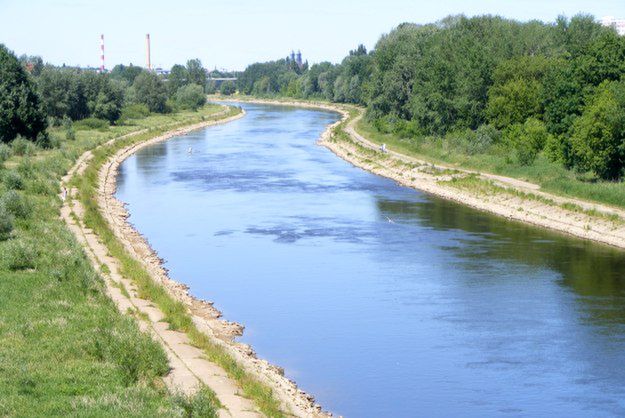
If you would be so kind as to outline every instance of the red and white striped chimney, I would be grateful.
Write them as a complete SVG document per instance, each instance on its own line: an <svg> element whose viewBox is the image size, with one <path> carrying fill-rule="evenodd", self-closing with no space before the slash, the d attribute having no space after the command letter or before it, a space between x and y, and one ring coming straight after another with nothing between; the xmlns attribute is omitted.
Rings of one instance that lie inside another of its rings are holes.
<svg viewBox="0 0 625 418"><path fill-rule="evenodd" d="M105 70L105 64L104 45L104 36L105 35L101 34L101 41L100 45L101 53L101 62L100 71L102 74Z"/></svg>

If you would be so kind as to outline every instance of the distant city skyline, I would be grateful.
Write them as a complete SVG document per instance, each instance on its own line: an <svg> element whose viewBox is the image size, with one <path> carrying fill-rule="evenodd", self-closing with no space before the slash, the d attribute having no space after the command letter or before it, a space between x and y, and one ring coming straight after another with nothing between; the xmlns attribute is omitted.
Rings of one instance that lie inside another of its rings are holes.
<svg viewBox="0 0 625 418"><path fill-rule="evenodd" d="M591 14L599 21L608 15L618 19L625 19L625 2L621 0L600 0L592 2L576 0L558 0L546 2L536 0L514 1L482 0L478 1L442 0L435 3L403 0L345 2L325 0L296 3L284 0L266 0L262 3L243 0L231 4L222 2L191 0L175 3L160 1L123 2L119 0L96 2L85 0L32 1L0 0L0 14L4 23L0 26L0 41L17 54L40 55L47 63L100 67L100 35L104 33L107 70L119 63L145 66L145 34L150 33L152 41L152 67L170 68L174 63L182 63L191 58L199 58L205 67L241 70L250 63L287 57L291 50L301 50L304 59L311 63L323 61L339 62L352 49L361 43L371 50L380 36L403 22L427 23L436 21L450 14L464 14L468 15L493 14L524 21L535 19L550 22L561 14L570 17L580 12Z"/></svg>

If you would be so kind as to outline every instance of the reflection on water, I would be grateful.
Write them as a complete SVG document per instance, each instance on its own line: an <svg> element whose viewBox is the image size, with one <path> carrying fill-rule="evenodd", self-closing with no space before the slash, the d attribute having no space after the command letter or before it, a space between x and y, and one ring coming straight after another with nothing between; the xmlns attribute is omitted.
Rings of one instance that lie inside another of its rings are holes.
<svg viewBox="0 0 625 418"><path fill-rule="evenodd" d="M132 221L165 260L173 278L188 284L195 295L214 301L228 319L246 324L243 340L252 344L260 356L284 367L287 373L331 411L353 417L472 416L625 416L625 258L623 252L502 219L416 192L353 167L313 144L325 126L338 118L332 113L246 104L247 116L235 122L210 128L145 148L122 164L117 197L128 203Z"/></svg>

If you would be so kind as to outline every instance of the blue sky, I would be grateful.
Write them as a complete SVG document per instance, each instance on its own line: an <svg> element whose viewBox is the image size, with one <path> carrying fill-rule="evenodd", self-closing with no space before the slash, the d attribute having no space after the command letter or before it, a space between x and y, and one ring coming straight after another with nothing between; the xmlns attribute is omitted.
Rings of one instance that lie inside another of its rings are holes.
<svg viewBox="0 0 625 418"><path fill-rule="evenodd" d="M118 63L145 65L145 34L150 32L152 40L152 64L166 68L194 57L200 58L206 67L242 69L249 63L284 57L293 49L301 49L304 57L311 62L326 60L337 62L360 42L372 49L380 35L403 22L429 23L451 14L496 14L521 20L538 19L551 22L560 14L571 16L579 12L589 13L599 18L608 15L625 18L625 0L527 0L523 1L501 0L462 1L458 0L413 1L405 0L370 0L348 1L334 0L296 1L276 0L238 1L188 0L148 1L118 0L91 1L83 0L0 0L0 41L19 54L25 53L43 56L46 61L58 64L99 66L99 37L102 32L105 36L107 69Z"/></svg>

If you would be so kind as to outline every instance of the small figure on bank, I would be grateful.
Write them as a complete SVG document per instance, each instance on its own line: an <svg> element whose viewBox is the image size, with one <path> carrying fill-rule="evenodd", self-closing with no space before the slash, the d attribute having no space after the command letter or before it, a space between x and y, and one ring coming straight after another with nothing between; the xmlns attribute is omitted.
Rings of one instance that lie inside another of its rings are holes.
<svg viewBox="0 0 625 418"><path fill-rule="evenodd" d="M62 187L62 191L61 198L62 196L62 201L65 201L67 197L67 192L68 194L66 187Z"/></svg>
<svg viewBox="0 0 625 418"><path fill-rule="evenodd" d="M383 153L386 153L387 152L386 148L386 144L384 143L382 143L380 147L380 151Z"/></svg>

